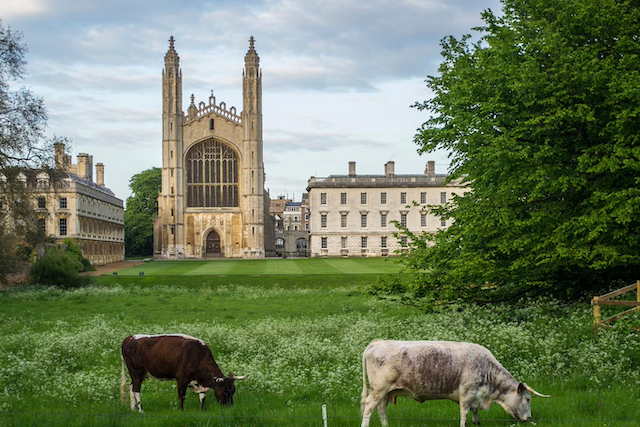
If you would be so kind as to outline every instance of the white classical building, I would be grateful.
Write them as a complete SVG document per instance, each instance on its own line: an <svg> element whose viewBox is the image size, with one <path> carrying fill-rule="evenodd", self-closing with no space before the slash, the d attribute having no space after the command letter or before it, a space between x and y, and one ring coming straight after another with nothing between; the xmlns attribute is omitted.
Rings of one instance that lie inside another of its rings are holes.
<svg viewBox="0 0 640 427"><path fill-rule="evenodd" d="M423 206L428 205L444 204L455 194L462 194L463 190L458 182L445 183L447 175L435 174L435 162L429 160L424 174L396 175L394 162L385 163L385 175L356 175L356 162L349 162L349 175L334 175L324 178L311 177L308 184L310 215L310 256L315 257L361 257L394 255L407 244L393 234L399 232L394 220L405 226L414 233L426 232L431 233L448 226L447 222L429 213Z"/></svg>
<svg viewBox="0 0 640 427"><path fill-rule="evenodd" d="M65 153L65 144L55 143L55 169L24 170L14 178L7 177L7 171L0 171L0 183L5 182L9 179L15 179L22 181L33 197L36 211L38 227L52 244L62 244L68 239L75 241L81 249L84 256L94 265L103 265L124 260L124 212L123 201L115 196L112 190L105 186L104 175L104 164L100 163L95 164L96 178L95 183L93 172L93 156L85 153L77 154L77 164L73 164L71 157ZM0 220L9 213L2 202L2 187L0 184Z"/></svg>

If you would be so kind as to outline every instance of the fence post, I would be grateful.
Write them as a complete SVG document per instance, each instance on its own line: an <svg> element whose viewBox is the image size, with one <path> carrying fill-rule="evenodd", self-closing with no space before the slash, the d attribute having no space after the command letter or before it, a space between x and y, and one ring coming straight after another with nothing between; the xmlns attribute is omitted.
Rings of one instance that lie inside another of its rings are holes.
<svg viewBox="0 0 640 427"><path fill-rule="evenodd" d="M328 405L324 404L322 406L322 416L324 424L324 427L327 427L327 406Z"/></svg>
<svg viewBox="0 0 640 427"><path fill-rule="evenodd" d="M637 298L637 302L640 302L640 280L637 280L636 286ZM637 309L635 310L640 310L640 306L639 306L635 308Z"/></svg>
<svg viewBox="0 0 640 427"><path fill-rule="evenodd" d="M593 298L592 303L594 307L594 323L596 326L600 325L601 319L601 309L599 303L600 298L601 297L597 296Z"/></svg>

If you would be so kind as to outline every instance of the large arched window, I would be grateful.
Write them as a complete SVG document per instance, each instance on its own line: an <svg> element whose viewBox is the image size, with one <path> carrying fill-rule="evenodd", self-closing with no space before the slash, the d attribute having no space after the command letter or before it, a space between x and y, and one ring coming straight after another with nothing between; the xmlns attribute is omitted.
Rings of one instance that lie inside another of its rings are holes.
<svg viewBox="0 0 640 427"><path fill-rule="evenodd" d="M192 146L187 153L185 161L187 207L239 207L239 170L237 154L230 146L222 142L214 140L208 140Z"/></svg>

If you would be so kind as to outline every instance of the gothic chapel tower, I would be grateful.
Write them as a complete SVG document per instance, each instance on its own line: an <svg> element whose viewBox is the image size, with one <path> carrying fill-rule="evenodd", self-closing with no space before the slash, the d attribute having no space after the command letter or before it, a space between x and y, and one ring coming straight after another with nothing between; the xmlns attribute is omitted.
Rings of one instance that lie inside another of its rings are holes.
<svg viewBox="0 0 640 427"><path fill-rule="evenodd" d="M243 110L238 116L235 107L228 108L224 102L217 103L212 91L207 104L203 101L196 105L195 96L191 94L191 103L185 115L182 111L182 75L173 37L170 37L163 73L163 142L162 187L158 199L158 215L154 223L154 257L165 259L250 258L260 258L272 254L274 234L272 222L268 214L269 198L264 188L263 142L262 137L262 75L259 65L259 57L254 47L255 39L251 37L243 72Z"/></svg>

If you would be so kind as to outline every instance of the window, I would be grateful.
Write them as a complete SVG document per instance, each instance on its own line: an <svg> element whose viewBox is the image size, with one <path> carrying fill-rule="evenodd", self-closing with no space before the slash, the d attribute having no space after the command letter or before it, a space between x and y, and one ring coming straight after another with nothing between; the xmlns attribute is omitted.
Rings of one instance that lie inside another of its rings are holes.
<svg viewBox="0 0 640 427"><path fill-rule="evenodd" d="M45 197L38 197L37 204L39 209L43 209L46 208L46 201Z"/></svg>
<svg viewBox="0 0 640 427"><path fill-rule="evenodd" d="M400 195L400 203L402 204L406 204L406 203L407 197L406 199L407 193L405 192L401 192Z"/></svg>
<svg viewBox="0 0 640 427"><path fill-rule="evenodd" d="M42 231L44 233L46 233L46 219L42 218L39 218L37 222L38 229Z"/></svg>
<svg viewBox="0 0 640 427"><path fill-rule="evenodd" d="M285 240L282 238L277 238L275 242L275 248L278 249L284 249L285 244Z"/></svg>
<svg viewBox="0 0 640 427"><path fill-rule="evenodd" d="M381 244L381 248L383 248L383 249L387 248L387 237L382 235L380 243Z"/></svg>
<svg viewBox="0 0 640 427"><path fill-rule="evenodd" d="M68 235L67 234L67 219L65 218L60 218L59 221L59 235L64 236Z"/></svg>
<svg viewBox="0 0 640 427"><path fill-rule="evenodd" d="M388 193L385 192L381 193L380 202L380 203L384 205L387 204L387 194Z"/></svg>
<svg viewBox="0 0 640 427"><path fill-rule="evenodd" d="M298 225L294 225L294 231L298 231Z"/></svg>
<svg viewBox="0 0 640 427"><path fill-rule="evenodd" d="M402 247L406 247L407 245L407 236L401 236L400 241L400 243Z"/></svg>
<svg viewBox="0 0 640 427"><path fill-rule="evenodd" d="M347 226L347 215L348 214L345 213L341 214L341 226L342 228L346 228Z"/></svg>
<svg viewBox="0 0 640 427"><path fill-rule="evenodd" d="M386 228L387 226L387 214L385 213L381 213L381 227Z"/></svg>
<svg viewBox="0 0 640 427"><path fill-rule="evenodd" d="M211 139L196 144L187 151L185 158L186 203L188 207L239 207L239 159L232 147L222 142ZM172 186L172 195L174 189Z"/></svg>
<svg viewBox="0 0 640 427"><path fill-rule="evenodd" d="M367 227L367 214L365 213L366 214L361 214L361 227Z"/></svg>
<svg viewBox="0 0 640 427"><path fill-rule="evenodd" d="M427 193L425 192L421 192L420 195L420 203L422 204L426 204L427 202Z"/></svg>
<svg viewBox="0 0 640 427"><path fill-rule="evenodd" d="M320 204L322 205L326 205L327 203L327 194L325 193L321 193L320 196Z"/></svg>
<svg viewBox="0 0 640 427"><path fill-rule="evenodd" d="M327 226L327 216L326 214L322 214L321 217L321 228L326 228Z"/></svg>
<svg viewBox="0 0 640 427"><path fill-rule="evenodd" d="M294 216L294 222L299 222L299 217L298 216Z"/></svg>
<svg viewBox="0 0 640 427"><path fill-rule="evenodd" d="M67 199L66 197L62 197L60 198L59 199L59 208L62 209L67 209ZM66 219L65 220L66 222Z"/></svg>
<svg viewBox="0 0 640 427"><path fill-rule="evenodd" d="M340 200L341 205L346 205L347 203L347 193L341 193Z"/></svg>
<svg viewBox="0 0 640 427"><path fill-rule="evenodd" d="M368 237L365 236L361 237L361 247L362 249L366 249L367 247L367 238Z"/></svg>
<svg viewBox="0 0 640 427"><path fill-rule="evenodd" d="M321 237L321 249L327 249L327 237Z"/></svg>
<svg viewBox="0 0 640 427"><path fill-rule="evenodd" d="M361 204L367 204L367 193L361 193Z"/></svg>
<svg viewBox="0 0 640 427"><path fill-rule="evenodd" d="M347 247L347 237L341 237L341 249L346 249Z"/></svg>
<svg viewBox="0 0 640 427"><path fill-rule="evenodd" d="M427 218L426 214L422 213L421 216L421 227L426 227L427 225Z"/></svg>
<svg viewBox="0 0 640 427"><path fill-rule="evenodd" d="M447 199L447 197L446 192L441 192L440 195L441 203L444 204L446 203Z"/></svg>
<svg viewBox="0 0 640 427"><path fill-rule="evenodd" d="M209 126L210 130L214 130L214 119L210 119Z"/></svg>
<svg viewBox="0 0 640 427"><path fill-rule="evenodd" d="M406 227L407 225L407 214L403 213L401 213L401 217L400 222L403 227Z"/></svg>
<svg viewBox="0 0 640 427"><path fill-rule="evenodd" d="M441 219L441 226L446 227L447 223L446 225L446 219L442 218Z"/></svg>
<svg viewBox="0 0 640 427"><path fill-rule="evenodd" d="M309 223L305 223L305 230L308 231L309 231Z"/></svg>

